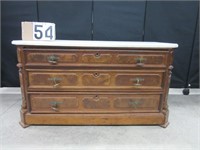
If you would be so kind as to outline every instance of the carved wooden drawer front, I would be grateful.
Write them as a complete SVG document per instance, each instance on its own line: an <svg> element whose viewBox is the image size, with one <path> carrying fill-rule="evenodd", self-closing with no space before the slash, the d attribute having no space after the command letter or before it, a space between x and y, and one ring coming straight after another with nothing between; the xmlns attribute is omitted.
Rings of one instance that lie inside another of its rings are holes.
<svg viewBox="0 0 200 150"><path fill-rule="evenodd" d="M160 101L160 95L123 95L125 96L121 95L115 98L114 97L114 102L113 107L116 109L124 110L128 110L134 112L141 112L152 111L158 112L159 105Z"/></svg>
<svg viewBox="0 0 200 150"><path fill-rule="evenodd" d="M166 56L162 54L151 54L151 55L143 53L138 53L140 54L118 54L116 60L118 64L132 64L139 67L143 67L154 66L154 67L159 66L165 66L166 64Z"/></svg>
<svg viewBox="0 0 200 150"><path fill-rule="evenodd" d="M68 88L66 87L70 88L72 86L77 86L78 84L78 76L74 73L64 73L58 72L60 73L53 72L49 73L45 72L33 72L29 73L29 87L36 88Z"/></svg>
<svg viewBox="0 0 200 150"><path fill-rule="evenodd" d="M77 63L78 61L78 56L77 54L72 52L67 53L59 52L43 52L39 51L41 52L27 52L26 55L26 63L29 64L42 65L40 64L47 65L53 65L62 64Z"/></svg>
<svg viewBox="0 0 200 150"><path fill-rule="evenodd" d="M84 64L91 64L89 63L98 64L111 64L112 62L113 55L111 52L110 54L108 53L97 52L99 51L91 53L83 53L82 55L81 62Z"/></svg>
<svg viewBox="0 0 200 150"><path fill-rule="evenodd" d="M167 58L166 53L153 53L145 52L145 51L141 53L136 51L135 53L129 51L121 50L116 51L118 52L111 50L106 51L96 50L89 50L81 51L76 49L74 50L70 50L63 52L62 50L54 51L30 51L26 51L25 56L26 65L31 66L37 65L40 66L94 66L99 66L99 67L103 66L118 67L119 65L122 67L165 67L165 66L167 62Z"/></svg>
<svg viewBox="0 0 200 150"><path fill-rule="evenodd" d="M147 89L162 89L164 85L162 83L164 71L153 71L131 70L101 70L61 70L63 71L57 70L28 70L28 88L32 90L69 90L124 90Z"/></svg>
<svg viewBox="0 0 200 150"><path fill-rule="evenodd" d="M77 97L73 95L71 96L53 95L46 95L44 94L40 95L34 94L29 96L31 105L31 112L34 113L46 113L44 112L48 113L51 112L55 113L60 112L65 112L76 111L78 109L79 105L79 103Z"/></svg>
<svg viewBox="0 0 200 150"><path fill-rule="evenodd" d="M144 95L136 94L138 95L130 94L125 94L121 93L121 94L73 94L68 95L68 94L64 95L62 94L58 95L52 94L54 95L48 94L50 95L42 94L32 94L30 95L31 111L33 113L117 113L122 112L120 113L139 112L159 112L160 96L161 95Z"/></svg>

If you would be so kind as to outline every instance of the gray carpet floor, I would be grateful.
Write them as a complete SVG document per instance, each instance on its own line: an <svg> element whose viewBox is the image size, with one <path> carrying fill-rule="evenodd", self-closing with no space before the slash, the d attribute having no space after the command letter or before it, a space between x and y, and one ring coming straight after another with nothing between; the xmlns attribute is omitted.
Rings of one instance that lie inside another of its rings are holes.
<svg viewBox="0 0 200 150"><path fill-rule="evenodd" d="M170 113L169 117L170 125L165 129L158 126L31 126L25 129L22 128L18 123L20 119L19 113L21 102L21 96L17 94L0 94L0 144L0 150L69 150L109 150L113 149L122 150L200 150L200 95L182 96L184 95L169 95L169 107Z"/></svg>

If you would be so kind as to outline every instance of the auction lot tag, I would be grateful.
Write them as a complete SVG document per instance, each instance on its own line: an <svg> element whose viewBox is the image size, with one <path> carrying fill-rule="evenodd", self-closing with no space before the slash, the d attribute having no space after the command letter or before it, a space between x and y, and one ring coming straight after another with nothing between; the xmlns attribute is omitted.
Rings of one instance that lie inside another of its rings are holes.
<svg viewBox="0 0 200 150"><path fill-rule="evenodd" d="M55 28L55 24L54 23L40 22L22 22L22 40L55 40L56 38Z"/></svg>
<svg viewBox="0 0 200 150"><path fill-rule="evenodd" d="M33 39L36 40L55 40L55 24L51 23L46 23L34 22L33 25Z"/></svg>

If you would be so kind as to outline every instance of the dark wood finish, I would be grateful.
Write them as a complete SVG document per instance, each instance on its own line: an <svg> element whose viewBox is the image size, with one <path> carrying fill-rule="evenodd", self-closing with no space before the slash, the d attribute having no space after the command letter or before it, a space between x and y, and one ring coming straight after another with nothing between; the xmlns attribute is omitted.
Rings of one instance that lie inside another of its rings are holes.
<svg viewBox="0 0 200 150"><path fill-rule="evenodd" d="M148 125L159 125L165 128L168 124L168 107L167 100L171 74L173 57L173 49L161 49L157 50L149 49L145 49L89 48L48 47L42 46L17 46L19 74L22 93L22 107L20 112L21 118L20 124L24 127L35 124L48 125L48 124L55 125L134 125L139 124Z"/></svg>

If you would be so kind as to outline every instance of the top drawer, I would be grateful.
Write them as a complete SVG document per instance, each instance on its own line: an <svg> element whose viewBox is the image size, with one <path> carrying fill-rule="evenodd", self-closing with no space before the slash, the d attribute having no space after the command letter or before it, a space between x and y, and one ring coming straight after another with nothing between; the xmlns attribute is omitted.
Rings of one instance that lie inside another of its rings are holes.
<svg viewBox="0 0 200 150"><path fill-rule="evenodd" d="M26 66L75 66L79 66L110 67L120 67L133 67L165 67L165 66L167 62L167 53L163 51L159 51L131 50L78 50L50 50L40 50L28 50L26 51L25 52L25 62Z"/></svg>

